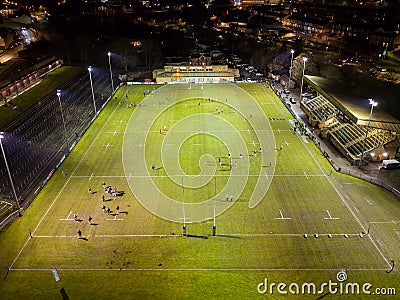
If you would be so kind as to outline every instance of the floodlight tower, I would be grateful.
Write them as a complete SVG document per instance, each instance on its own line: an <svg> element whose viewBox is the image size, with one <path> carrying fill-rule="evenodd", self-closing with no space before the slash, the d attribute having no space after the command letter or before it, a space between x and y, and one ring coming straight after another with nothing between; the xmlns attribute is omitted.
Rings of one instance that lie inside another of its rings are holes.
<svg viewBox="0 0 400 300"><path fill-rule="evenodd" d="M2 132L0 132L0 146L4 159L7 171L12 189L15 200L16 206L18 210L19 216L22 216L22 210L20 206L16 192L12 178L10 170L8 164L4 149L2 142L2 140L4 137L4 133Z"/></svg>
<svg viewBox="0 0 400 300"><path fill-rule="evenodd" d="M109 61L110 77L111 81L112 91L114 94L114 89L113 78L112 74L111 61L111 53L109 50L108 55Z"/></svg>
<svg viewBox="0 0 400 300"><path fill-rule="evenodd" d="M291 60L289 72L289 91L291 87L292 69L293 65L293 60L294 50L292 49L290 50L291 54Z"/></svg>
<svg viewBox="0 0 400 300"><path fill-rule="evenodd" d="M92 96L93 100L94 110L95 116L97 115L97 111L96 106L94 92L92 78L91 74L92 68L93 67L89 66L88 69L90 81L91 87Z"/></svg>
<svg viewBox="0 0 400 300"><path fill-rule="evenodd" d="M300 96L300 103L302 100L303 86L304 78L306 63L308 59L307 57L303 57L302 60L303 58L303 68L301 81Z"/></svg>
<svg viewBox="0 0 400 300"><path fill-rule="evenodd" d="M369 130L371 119L373 111L373 108L378 105L378 102L374 101L372 100L374 99L368 99L371 106L371 108L368 123L367 125L365 137L363 141L363 145L361 155L359 166L362 166L364 155L365 145Z"/></svg>
<svg viewBox="0 0 400 300"><path fill-rule="evenodd" d="M66 142L67 140L67 135L65 121L62 108L61 100L60 96L61 98L61 90L57 90L57 95L59 102L59 103L62 119L64 131L64 136Z"/></svg>

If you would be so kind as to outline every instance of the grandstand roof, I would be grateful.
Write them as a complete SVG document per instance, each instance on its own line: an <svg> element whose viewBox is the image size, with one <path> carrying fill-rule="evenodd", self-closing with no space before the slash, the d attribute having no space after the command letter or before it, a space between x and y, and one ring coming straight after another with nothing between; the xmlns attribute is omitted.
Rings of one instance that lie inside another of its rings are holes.
<svg viewBox="0 0 400 300"><path fill-rule="evenodd" d="M371 107L368 102L368 98L361 98L353 93L351 86L348 86L335 80L317 76L306 75L305 78L306 83L310 85L331 102L343 112L349 118L359 125L367 125L369 119ZM400 132L400 120L399 120L383 110L379 108L379 103L378 106L374 108L372 117L371 118L370 126L373 127L398 132Z"/></svg>

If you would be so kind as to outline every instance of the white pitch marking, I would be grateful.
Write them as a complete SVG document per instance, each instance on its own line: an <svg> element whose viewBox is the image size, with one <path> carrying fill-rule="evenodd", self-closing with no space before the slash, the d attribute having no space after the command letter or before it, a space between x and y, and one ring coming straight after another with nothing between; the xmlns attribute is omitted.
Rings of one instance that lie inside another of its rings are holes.
<svg viewBox="0 0 400 300"><path fill-rule="evenodd" d="M283 142L286 144L287 147L290 143L287 142L287 141Z"/></svg>
<svg viewBox="0 0 400 300"><path fill-rule="evenodd" d="M117 214L113 217L115 218L109 219L106 220L116 221L120 221L124 220L122 219L117 218L118 214Z"/></svg>
<svg viewBox="0 0 400 300"><path fill-rule="evenodd" d="M70 219L70 214L71 216L72 211L70 211L66 219L58 219L60 220L67 221L71 221L75 219Z"/></svg>
<svg viewBox="0 0 400 300"><path fill-rule="evenodd" d="M115 136L117 133L115 130L113 134Z"/></svg>
<svg viewBox="0 0 400 300"><path fill-rule="evenodd" d="M373 204L368 198L364 197L364 200L366 200L368 204L372 205Z"/></svg>
<svg viewBox="0 0 400 300"><path fill-rule="evenodd" d="M308 179L308 177L306 173L304 172L305 177Z"/></svg>
<svg viewBox="0 0 400 300"><path fill-rule="evenodd" d="M358 209L355 207L353 207L357 213L359 213Z"/></svg>
<svg viewBox="0 0 400 300"><path fill-rule="evenodd" d="M121 119L119 122L121 125L124 121L125 123L125 121Z"/></svg>
<svg viewBox="0 0 400 300"><path fill-rule="evenodd" d="M283 211L279 210L281 217L279 218L274 218L277 219L285 220L288 219L292 219L288 217L284 217L282 212Z"/></svg>
<svg viewBox="0 0 400 300"><path fill-rule="evenodd" d="M318 271L339 271L342 269L298 269L290 268L286 269L282 268L223 268L126 268L128 269L120 268L111 269L107 268L57 268L57 270L62 271L101 271L105 271L109 272L114 271L122 272L120 271L131 272L139 272L146 271L144 272L154 271L158 272L163 271L189 271L187 272L201 271L199 272L210 271L214 272L217 271L234 271L232 272L242 271L246 272L251 271L286 271L290 272L297 271L309 271L313 272ZM36 268L10 268L10 270L15 271L47 271L50 269ZM349 267L348 271L385 271L388 269L350 269Z"/></svg>
<svg viewBox="0 0 400 300"><path fill-rule="evenodd" d="M328 214L329 218L325 218L323 219L327 219L336 220L340 218L333 218L329 212L330 211L326 210L327 214Z"/></svg>
<svg viewBox="0 0 400 300"><path fill-rule="evenodd" d="M301 138L302 136L303 142L308 144L309 143L306 137L302 135Z"/></svg>
<svg viewBox="0 0 400 300"><path fill-rule="evenodd" d="M89 178L89 182L92 178L93 176L93 173L92 173Z"/></svg>
<svg viewBox="0 0 400 300"><path fill-rule="evenodd" d="M255 144L254 139L252 143L253 143L253 146L255 146Z"/></svg>
<svg viewBox="0 0 400 300"><path fill-rule="evenodd" d="M114 146L109 143L108 143L105 145L102 146L105 147L107 149L109 148L107 147Z"/></svg>

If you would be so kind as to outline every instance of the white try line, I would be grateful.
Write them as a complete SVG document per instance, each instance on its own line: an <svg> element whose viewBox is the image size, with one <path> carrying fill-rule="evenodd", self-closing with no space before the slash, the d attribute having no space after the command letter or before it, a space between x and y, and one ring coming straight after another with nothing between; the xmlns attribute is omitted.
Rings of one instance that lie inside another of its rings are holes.
<svg viewBox="0 0 400 300"><path fill-rule="evenodd" d="M328 210L326 210L327 213L329 217L327 218L323 218L325 219L336 220L340 218L333 218Z"/></svg>
<svg viewBox="0 0 400 300"><path fill-rule="evenodd" d="M182 178L182 174L159 175L133 175L130 172L129 176L125 175L101 175L97 176L95 175L91 176L85 175L81 175L71 176L71 178L128 178L164 178L177 177ZM308 180L311 177L324 177L327 175L323 174L271 174L269 175L264 172L264 176L279 177L307 177ZM212 175L204 174L200 174L195 177L212 177L210 176L219 177L259 177L263 174L216 174Z"/></svg>
<svg viewBox="0 0 400 300"><path fill-rule="evenodd" d="M292 218L288 217L284 217L282 212L283 211L279 210L281 217L279 218L274 218L277 219L284 220L288 220Z"/></svg>
<svg viewBox="0 0 400 300"><path fill-rule="evenodd" d="M215 236L218 237L218 236L225 237L247 237L252 238L263 237L261 238L270 237L299 237L304 238L304 233L252 233L220 233ZM97 238L137 238L170 237L183 237L183 234L174 233L176 234L123 234L121 235L117 234L99 235L91 234L85 235L86 237ZM76 239L78 237L75 235L35 235L34 238L41 238L45 239L58 238L72 238ZM332 236L337 236L344 237L345 234L348 236L359 236L359 233L318 233L320 237L331 235ZM307 233L311 237L312 233ZM212 236L210 233L208 236ZM212 224L212 222L209 223Z"/></svg>
<svg viewBox="0 0 400 300"><path fill-rule="evenodd" d="M289 272L298 271L309 271L313 272L318 271L330 271L328 272L337 271L341 271L343 268L167 268L163 267L155 268L120 268L118 267L113 269L107 268L57 268L58 271L99 271L99 272L104 271L110 272L111 271L139 272L142 271L146 272L150 271L154 271L158 272L162 271L166 272L170 271L174 272L178 271L187 272L200 271L198 272L211 271L213 272L218 271L226 272L229 271L235 272L240 271L246 272L271 271L285 271ZM346 268L347 271L352 271L354 272L358 271L362 272L369 271L385 271L388 269L374 268ZM10 268L10 270L15 271L48 271L52 268Z"/></svg>

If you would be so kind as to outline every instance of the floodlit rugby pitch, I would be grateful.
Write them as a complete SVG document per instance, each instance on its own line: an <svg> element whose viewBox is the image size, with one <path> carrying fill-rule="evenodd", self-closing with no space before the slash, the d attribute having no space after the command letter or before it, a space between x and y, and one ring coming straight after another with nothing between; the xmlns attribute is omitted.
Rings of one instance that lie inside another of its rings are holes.
<svg viewBox="0 0 400 300"><path fill-rule="evenodd" d="M398 287L399 270L388 273L394 260L399 260L398 242L400 204L393 195L368 183L331 171L330 165L311 141L293 131L293 118L266 84L215 84L193 85L183 84L159 86L122 86L60 168L68 174L66 178L58 171L43 190L22 218L1 235L1 263L10 269L5 280L0 283L0 292L7 299L14 296L61 297L60 288L72 298L95 297L173 297L177 298L236 297L248 298L260 295L257 286L267 278L271 282L313 282L317 284L337 279L337 274L346 268L346 277L353 282L370 282L375 286ZM102 182L119 190L116 197L106 194L106 201L102 201ZM57 283L52 276L51 269L57 269L61 279ZM103 205L111 209L110 215L102 210ZM77 229L82 231L84 239L78 239ZM186 237L182 230L182 225L187 225ZM216 236L212 235L212 226L216 226ZM92 225L88 221L89 216L93 218Z"/></svg>

